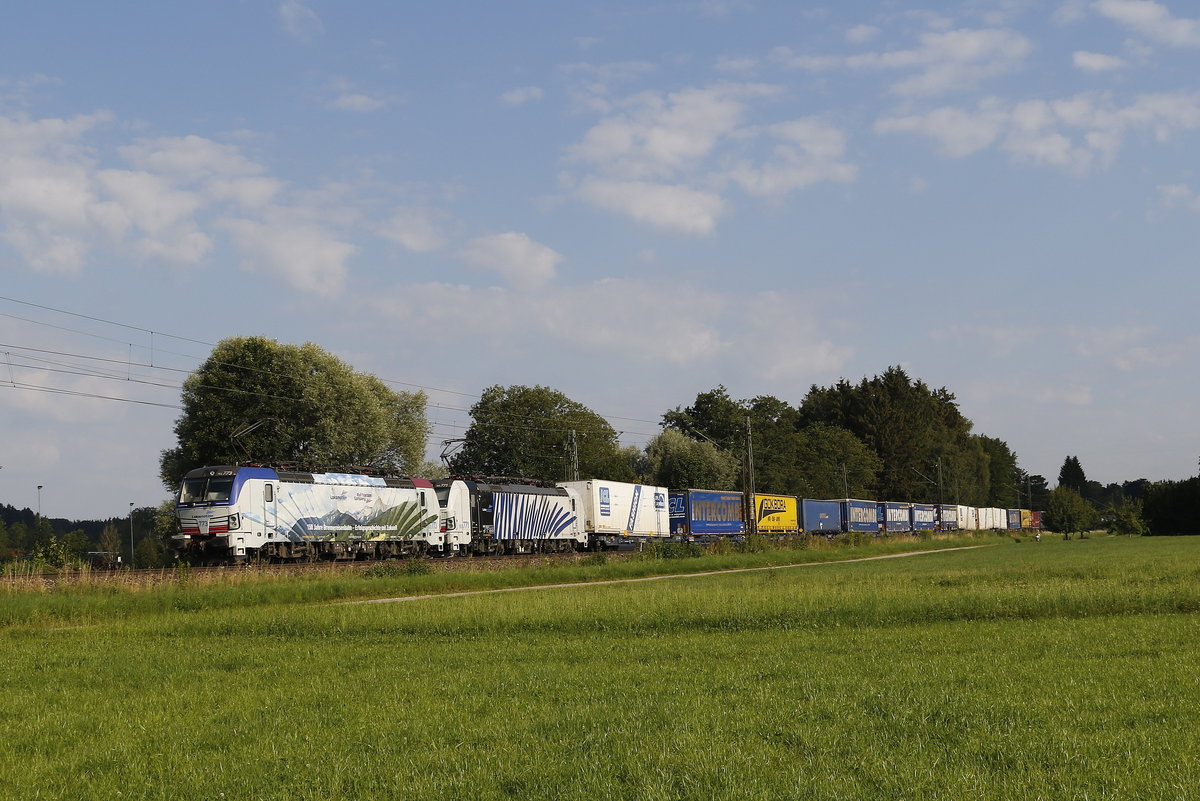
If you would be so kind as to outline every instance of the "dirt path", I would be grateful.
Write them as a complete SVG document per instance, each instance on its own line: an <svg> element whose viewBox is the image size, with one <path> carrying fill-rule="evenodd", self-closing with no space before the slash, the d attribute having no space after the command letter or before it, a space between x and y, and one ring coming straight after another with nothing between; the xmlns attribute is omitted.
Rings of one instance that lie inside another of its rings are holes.
<svg viewBox="0 0 1200 801"><path fill-rule="evenodd" d="M989 545L975 545L925 550L823 562L815 562L710 571L690 573L581 582L576 582L466 591L364 600L338 602L338 605L373 604L417 601L438 598L450 598L510 592L599 586L617 584L693 578L740 573L811 567L909 557L988 547L994 547Z"/></svg>

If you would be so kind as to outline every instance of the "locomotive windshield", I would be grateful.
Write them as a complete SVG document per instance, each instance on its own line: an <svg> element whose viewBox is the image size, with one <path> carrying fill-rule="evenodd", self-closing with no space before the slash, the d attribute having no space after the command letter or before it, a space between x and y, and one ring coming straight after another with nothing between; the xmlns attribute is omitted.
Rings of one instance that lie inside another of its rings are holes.
<svg viewBox="0 0 1200 801"><path fill-rule="evenodd" d="M233 483L233 476L205 476L185 478L180 491L179 503L183 504L205 502L228 502L230 497Z"/></svg>

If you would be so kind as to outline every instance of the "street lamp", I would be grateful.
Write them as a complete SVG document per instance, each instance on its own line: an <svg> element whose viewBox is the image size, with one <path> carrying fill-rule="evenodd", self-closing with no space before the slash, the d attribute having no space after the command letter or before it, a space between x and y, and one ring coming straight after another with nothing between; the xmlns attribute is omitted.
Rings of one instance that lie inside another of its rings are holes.
<svg viewBox="0 0 1200 801"><path fill-rule="evenodd" d="M129 565L132 570L134 560L134 540L133 513L134 502L129 502L130 535L131 556Z"/></svg>

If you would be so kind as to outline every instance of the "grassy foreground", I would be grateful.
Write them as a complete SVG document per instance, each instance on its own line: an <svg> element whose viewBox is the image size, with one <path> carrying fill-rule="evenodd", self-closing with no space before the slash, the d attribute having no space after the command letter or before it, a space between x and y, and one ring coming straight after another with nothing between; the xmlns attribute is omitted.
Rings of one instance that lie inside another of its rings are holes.
<svg viewBox="0 0 1200 801"><path fill-rule="evenodd" d="M1024 543L899 560L827 565L690 579L353 606L311 602L363 594L318 583L293 598L271 584L0 595L8 608L0 635L0 783L5 798L292 799L411 799L1200 798L1200 538L1101 540ZM418 593L437 575L360 580L376 595ZM721 557L743 565L767 558L761 555Z"/></svg>

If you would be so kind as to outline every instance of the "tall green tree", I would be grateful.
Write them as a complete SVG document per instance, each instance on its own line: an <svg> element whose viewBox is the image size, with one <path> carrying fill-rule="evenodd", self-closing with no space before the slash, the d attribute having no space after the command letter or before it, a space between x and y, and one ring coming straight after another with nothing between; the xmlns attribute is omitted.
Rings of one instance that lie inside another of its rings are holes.
<svg viewBox="0 0 1200 801"><path fill-rule="evenodd" d="M1144 536L1150 532L1143 517L1143 502L1139 500L1132 500L1120 504L1114 507L1109 511L1107 529L1110 534L1121 536Z"/></svg>
<svg viewBox="0 0 1200 801"><path fill-rule="evenodd" d="M1058 486L1067 487L1082 496L1086 496L1088 480L1077 456L1067 456L1058 476Z"/></svg>
<svg viewBox="0 0 1200 801"><path fill-rule="evenodd" d="M1151 533L1157 535L1194 534L1200 533L1200 478L1192 478L1181 481L1170 480L1154 482L1145 487L1144 514Z"/></svg>
<svg viewBox="0 0 1200 801"><path fill-rule="evenodd" d="M782 400L771 396L760 396L747 400L734 400L723 385L712 390L698 394L693 405L664 413L663 425L694 439L702 439L730 452L743 465L747 455L747 430L752 444L755 490L759 492L800 495L806 497L840 497L846 494L867 495L880 470L880 460L859 438L845 428L820 422L806 424L799 410ZM736 488L745 489L746 472L739 471Z"/></svg>
<svg viewBox="0 0 1200 801"><path fill-rule="evenodd" d="M987 442L971 437L972 423L960 413L954 394L945 388L933 389L920 380L912 380L902 368L894 365L878 376L853 384L843 379L831 387L812 386L799 408L803 424L822 423L849 430L876 454L883 464L872 492L876 497L929 502L964 498L985 499L989 490L988 474L991 468ZM935 476L940 471L942 478L940 485Z"/></svg>
<svg viewBox="0 0 1200 801"><path fill-rule="evenodd" d="M425 417L426 398L422 392L393 391L377 378L356 371L315 344L287 345L262 337L234 337L220 341L206 361L184 382L182 397L183 412L174 426L178 444L162 453L160 475L166 487L173 489L188 470L208 465L237 463L245 458L267 462L293 461L315 466L371 466L399 472L411 472L420 464L429 427ZM235 442L231 436L258 424Z"/></svg>
<svg viewBox="0 0 1200 801"><path fill-rule="evenodd" d="M656 485L671 488L699 488L721 490L734 489L737 484L740 466L737 457L727 451L718 448L710 442L693 439L674 429L666 429L649 441L646 447L646 455L649 468L648 480Z"/></svg>
<svg viewBox="0 0 1200 801"><path fill-rule="evenodd" d="M553 481L568 479L577 453L580 479L598 477L614 480L630 480L635 477L627 454L619 446L616 432L604 418L558 391L544 386L496 385L486 389L470 411L472 422L465 434L463 446L450 460L451 473L487 476L507 476Z"/></svg>
<svg viewBox="0 0 1200 801"><path fill-rule="evenodd" d="M978 439L988 458L988 475L986 499L982 505L1003 508L1020 508L1018 497L1022 474L1018 467L1016 455L1005 442L999 439L980 435Z"/></svg>
<svg viewBox="0 0 1200 801"><path fill-rule="evenodd" d="M1065 486L1059 486L1050 493L1043 523L1049 530L1061 533L1068 538L1073 534L1092 530L1098 525L1099 519L1095 508L1074 490Z"/></svg>

